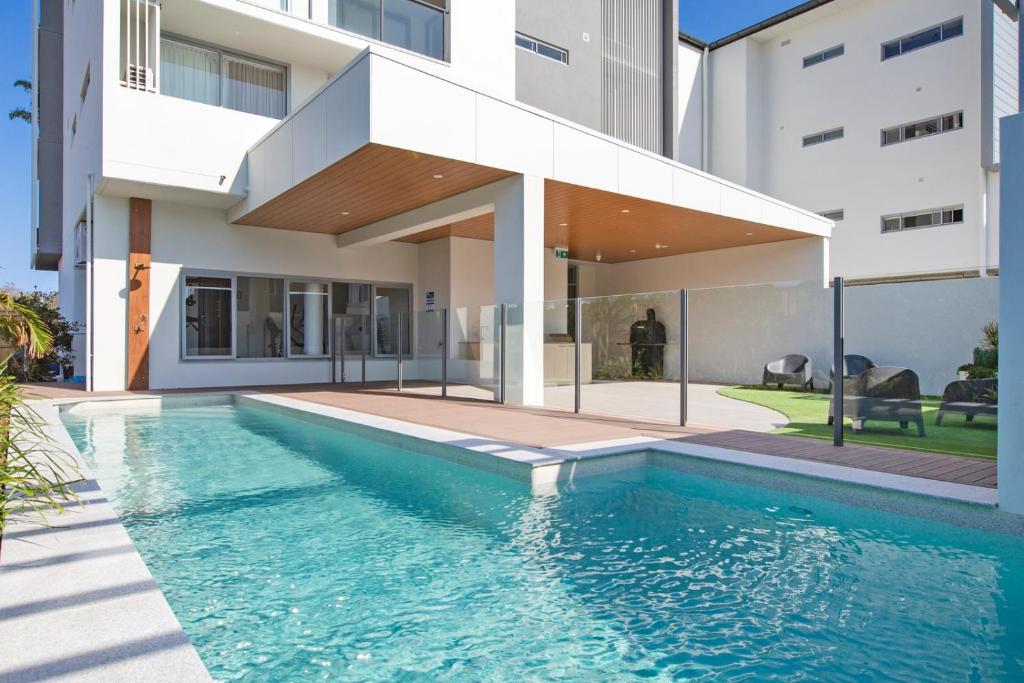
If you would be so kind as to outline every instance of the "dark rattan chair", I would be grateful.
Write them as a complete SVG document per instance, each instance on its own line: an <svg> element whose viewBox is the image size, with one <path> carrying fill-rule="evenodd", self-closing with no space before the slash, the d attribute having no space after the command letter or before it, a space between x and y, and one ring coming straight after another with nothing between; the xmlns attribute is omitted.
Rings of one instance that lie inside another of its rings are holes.
<svg viewBox="0 0 1024 683"><path fill-rule="evenodd" d="M906 368L881 366L867 369L852 377L843 380L843 416L852 420L854 432L862 431L867 421L881 421L898 422L901 428L906 429L910 423L916 424L919 437L925 434L918 374ZM834 424L834 403L830 400L828 424Z"/></svg>
<svg viewBox="0 0 1024 683"><path fill-rule="evenodd" d="M955 413L964 414L967 422L972 422L976 415L988 415L993 417L997 415L997 378L989 379L960 380L949 383L945 388L939 410L936 417L936 425L941 425L943 419L947 413Z"/></svg>
<svg viewBox="0 0 1024 683"><path fill-rule="evenodd" d="M806 356L799 354L789 354L780 359L770 362L764 366L762 385L776 384L780 390L785 385L794 385L813 389L812 369L811 360Z"/></svg>

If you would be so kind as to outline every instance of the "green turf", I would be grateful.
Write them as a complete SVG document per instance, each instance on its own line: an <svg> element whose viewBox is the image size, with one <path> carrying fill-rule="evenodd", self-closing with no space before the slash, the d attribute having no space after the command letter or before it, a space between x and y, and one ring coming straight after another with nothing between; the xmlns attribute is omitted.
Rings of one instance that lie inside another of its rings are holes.
<svg viewBox="0 0 1024 683"><path fill-rule="evenodd" d="M868 422L860 435L852 432L850 421L846 420L845 438L846 442L938 453L962 455L991 459L996 458L996 418L977 416L973 423L967 423L963 415L946 414L942 426L935 426L935 420L939 402L935 400L924 400L923 405L926 437L918 437L915 425L901 431L897 423L881 422ZM721 395L771 408L787 416L791 423L773 433L825 439L831 439L833 428L827 424L829 396L825 394L758 387L730 387L717 390Z"/></svg>

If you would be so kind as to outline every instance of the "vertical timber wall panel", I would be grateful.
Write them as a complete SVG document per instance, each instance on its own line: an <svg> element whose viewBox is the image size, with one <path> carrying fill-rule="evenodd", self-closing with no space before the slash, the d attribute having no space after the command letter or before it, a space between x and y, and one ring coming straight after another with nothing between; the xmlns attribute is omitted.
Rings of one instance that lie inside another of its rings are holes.
<svg viewBox="0 0 1024 683"><path fill-rule="evenodd" d="M152 202L147 199L131 198L130 203L128 274L127 377L126 385L129 390L144 390L149 388L149 318L152 218Z"/></svg>

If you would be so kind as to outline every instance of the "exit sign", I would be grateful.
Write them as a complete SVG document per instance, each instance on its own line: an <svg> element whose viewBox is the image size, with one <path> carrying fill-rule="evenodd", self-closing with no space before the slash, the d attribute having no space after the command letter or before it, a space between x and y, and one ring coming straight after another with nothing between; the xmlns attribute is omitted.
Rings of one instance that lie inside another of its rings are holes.
<svg viewBox="0 0 1024 683"><path fill-rule="evenodd" d="M556 247L554 250L555 257L558 259L568 259L569 255L569 251L568 248L560 248Z"/></svg>

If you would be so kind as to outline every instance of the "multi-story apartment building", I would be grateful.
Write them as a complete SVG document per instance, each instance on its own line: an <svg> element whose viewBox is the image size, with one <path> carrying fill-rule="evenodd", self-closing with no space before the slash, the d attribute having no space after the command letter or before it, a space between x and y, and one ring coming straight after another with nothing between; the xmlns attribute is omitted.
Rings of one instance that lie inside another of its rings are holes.
<svg viewBox="0 0 1024 683"><path fill-rule="evenodd" d="M405 377L423 377L437 360L422 361L426 325L411 313L428 308L452 310L451 365L488 355L491 304L519 304L567 297L571 277L576 295L826 277L830 220L671 160L676 145L678 61L675 0L576 0L559 4L528 0L37 0L36 128L33 263L59 272L61 309L82 328L76 343L76 368L93 390L313 382L362 375L351 354L365 348L367 380L393 377L397 352L406 356ZM542 401L544 344L568 322L530 307L510 329L507 344L519 350L508 370L509 401ZM355 315L366 322L357 341L339 321Z"/></svg>
<svg viewBox="0 0 1024 683"><path fill-rule="evenodd" d="M680 124L677 159L738 183L822 213L836 222L831 243L831 273L855 279L871 279L988 273L998 270L999 118L1018 111L1018 31L1012 4L978 0L812 0L776 17L709 44L681 34L679 41Z"/></svg>

